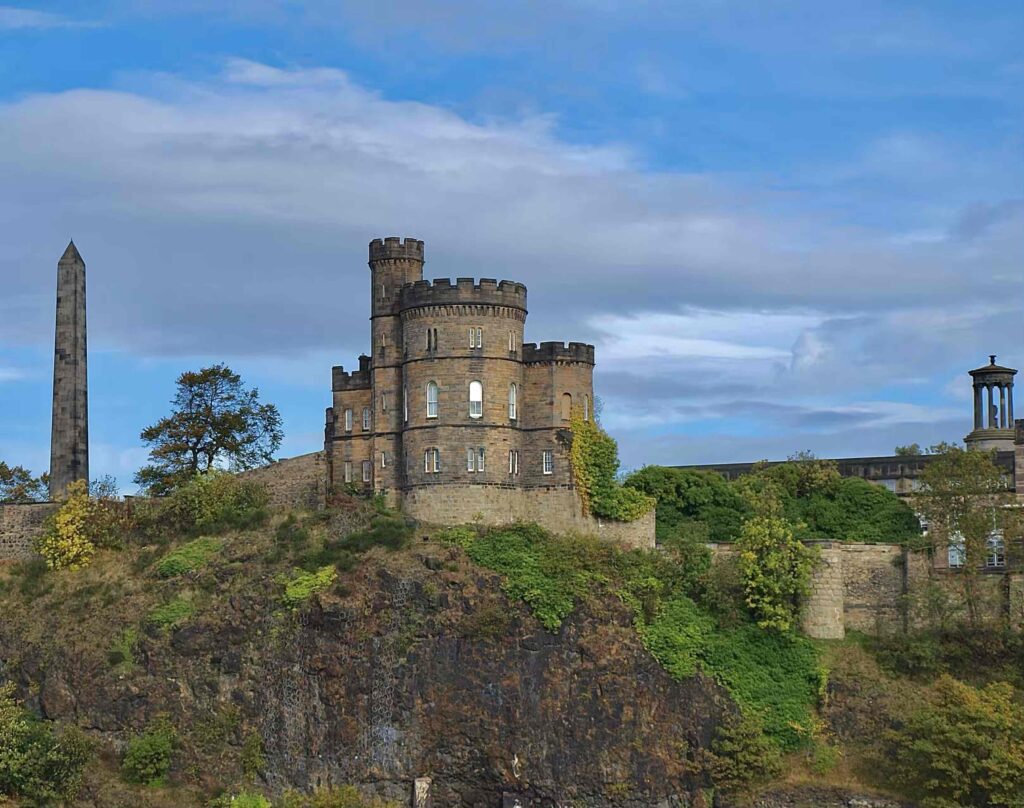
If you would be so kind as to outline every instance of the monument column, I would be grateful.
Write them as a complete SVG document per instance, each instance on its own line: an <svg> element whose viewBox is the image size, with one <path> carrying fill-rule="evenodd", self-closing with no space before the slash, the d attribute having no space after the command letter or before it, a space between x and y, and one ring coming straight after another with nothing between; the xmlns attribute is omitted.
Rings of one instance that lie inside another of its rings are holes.
<svg viewBox="0 0 1024 808"><path fill-rule="evenodd" d="M55 336L49 493L52 500L61 498L70 482L89 479L88 456L88 431L85 264L72 240L58 263Z"/></svg>

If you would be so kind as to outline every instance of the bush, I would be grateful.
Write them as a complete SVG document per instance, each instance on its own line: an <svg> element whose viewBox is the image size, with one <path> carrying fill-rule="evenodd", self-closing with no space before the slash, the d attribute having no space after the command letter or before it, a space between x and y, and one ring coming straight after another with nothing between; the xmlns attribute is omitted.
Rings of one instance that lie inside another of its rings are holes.
<svg viewBox="0 0 1024 808"><path fill-rule="evenodd" d="M254 731L247 734L244 740L241 753L241 760L243 772L250 777L254 777L262 773L266 766L266 761L261 736Z"/></svg>
<svg viewBox="0 0 1024 808"><path fill-rule="evenodd" d="M57 512L48 519L43 533L35 540L35 548L51 569L76 569L88 565L98 547L118 547L122 542L122 537L130 523L123 508L117 503L90 499L88 483L81 480L69 484L66 491L66 497Z"/></svg>
<svg viewBox="0 0 1024 808"><path fill-rule="evenodd" d="M222 543L214 538L198 538L172 551L159 560L155 567L156 574L162 578L176 577L200 568L205 565L207 561L221 549Z"/></svg>
<svg viewBox="0 0 1024 808"><path fill-rule="evenodd" d="M147 617L147 623L166 629L170 629L178 626L190 618L194 611L194 606L190 600L180 596L151 610Z"/></svg>
<svg viewBox="0 0 1024 808"><path fill-rule="evenodd" d="M355 532L344 538L340 541L340 545L351 552L362 553L374 547L380 546L393 551L401 549L407 546L412 536L413 530L404 518L387 515L374 516L368 529Z"/></svg>
<svg viewBox="0 0 1024 808"><path fill-rule="evenodd" d="M900 727L887 733L885 758L892 780L925 808L954 808L958 806L1019 806L1024 804L1024 709L1014 697L1013 687L1005 683L995 683L978 690L945 675L936 682L936 696L933 702L912 712Z"/></svg>
<svg viewBox="0 0 1024 808"><path fill-rule="evenodd" d="M741 713L731 717L720 726L710 749L705 754L705 767L714 785L726 792L742 791L752 784L769 780L778 776L782 770L782 758L778 747L765 736L760 720L755 715Z"/></svg>
<svg viewBox="0 0 1024 808"><path fill-rule="evenodd" d="M90 741L75 727L68 728L56 735L51 726L38 720L17 704L13 696L14 688L11 683L0 685L0 802L4 802L3 796L23 799L29 804L46 805L73 799L79 790L82 772L92 753Z"/></svg>
<svg viewBox="0 0 1024 808"><path fill-rule="evenodd" d="M290 577L282 576L279 580L284 586L282 601L286 607L295 609L301 606L314 594L328 589L334 582L337 576L337 570L332 566L324 566L314 572L305 572L301 570L295 570Z"/></svg>
<svg viewBox="0 0 1024 808"><path fill-rule="evenodd" d="M265 486L256 482L243 479L227 472L212 471L195 475L189 482L178 487L165 499L148 501L138 508L140 526L150 535L215 535L231 530L240 530L258 526L266 520L269 495Z"/></svg>
<svg viewBox="0 0 1024 808"><path fill-rule="evenodd" d="M813 553L796 539L788 523L776 517L758 516L744 523L736 548L738 552L738 565L743 581L747 605L760 626L785 631L792 626L799 612L800 600L807 593L814 561Z"/></svg>
<svg viewBox="0 0 1024 808"><path fill-rule="evenodd" d="M178 742L178 736L168 717L161 714L150 723L142 734L130 740L122 764L122 774L128 782L150 785L162 785L170 768L173 754Z"/></svg>
<svg viewBox="0 0 1024 808"><path fill-rule="evenodd" d="M617 444L594 419L584 419L582 412L573 412L570 422L572 441L569 453L574 482L585 513L591 513L596 516L626 522L634 521L650 511L655 505L655 500L635 488L626 488L619 484L616 478L619 466Z"/></svg>
<svg viewBox="0 0 1024 808"><path fill-rule="evenodd" d="M256 793L243 791L236 795L226 795L210 800L207 804L207 808L272 808L272 803L265 796Z"/></svg>

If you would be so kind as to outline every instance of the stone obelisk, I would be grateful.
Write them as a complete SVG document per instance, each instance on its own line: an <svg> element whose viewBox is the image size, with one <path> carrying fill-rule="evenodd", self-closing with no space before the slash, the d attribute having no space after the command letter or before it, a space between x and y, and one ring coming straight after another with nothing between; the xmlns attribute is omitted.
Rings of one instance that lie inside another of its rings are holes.
<svg viewBox="0 0 1024 808"><path fill-rule="evenodd" d="M72 240L58 263L50 470L49 490L52 501L61 498L70 482L89 479L88 458L88 425L85 264Z"/></svg>

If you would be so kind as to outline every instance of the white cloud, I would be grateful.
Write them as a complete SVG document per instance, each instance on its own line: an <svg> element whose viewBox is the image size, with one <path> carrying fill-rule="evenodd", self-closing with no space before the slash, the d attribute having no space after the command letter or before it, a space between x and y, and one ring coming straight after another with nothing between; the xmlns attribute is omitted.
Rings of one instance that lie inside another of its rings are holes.
<svg viewBox="0 0 1024 808"><path fill-rule="evenodd" d="M0 30L37 29L43 29L94 26L94 22L77 21L56 13L10 6L0 6Z"/></svg>

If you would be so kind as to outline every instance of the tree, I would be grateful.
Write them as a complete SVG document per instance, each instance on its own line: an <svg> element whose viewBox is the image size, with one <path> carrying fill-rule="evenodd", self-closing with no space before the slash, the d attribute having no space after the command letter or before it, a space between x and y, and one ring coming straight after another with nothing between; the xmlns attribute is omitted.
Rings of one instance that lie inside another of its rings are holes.
<svg viewBox="0 0 1024 808"><path fill-rule="evenodd" d="M905 456L907 457L920 456L924 454L920 445L916 442L911 444L896 446L894 452L896 456Z"/></svg>
<svg viewBox="0 0 1024 808"><path fill-rule="evenodd" d="M141 439L150 447L150 463L135 474L135 481L152 494L164 495L199 472L207 471L224 462L233 470L245 470L270 462L282 439L281 417L275 405L260 403L257 389L245 389L240 376L221 363L193 372L182 373L177 380L177 391L172 403L174 412L141 432Z"/></svg>
<svg viewBox="0 0 1024 808"><path fill-rule="evenodd" d="M0 459L0 503L24 503L45 501L48 497L48 474L44 473L36 478L31 472L22 466L10 466Z"/></svg>
<svg viewBox="0 0 1024 808"><path fill-rule="evenodd" d="M959 580L969 622L975 626L982 620L984 612L978 578L994 541L1001 543L1005 554L1019 543L1021 536L1021 521L1019 509L1013 507L1014 499L1009 490L1005 472L995 464L992 453L946 445L939 448L935 459L923 471L920 478L921 487L914 499L915 508L928 522L928 540L937 552L946 553L951 546L960 548L963 563Z"/></svg>
<svg viewBox="0 0 1024 808"><path fill-rule="evenodd" d="M736 548L738 552L738 564L743 581L747 604L759 627L786 631L791 627L799 613L800 599L808 593L815 553L795 538L791 527L784 519L768 516L756 516L744 523Z"/></svg>

